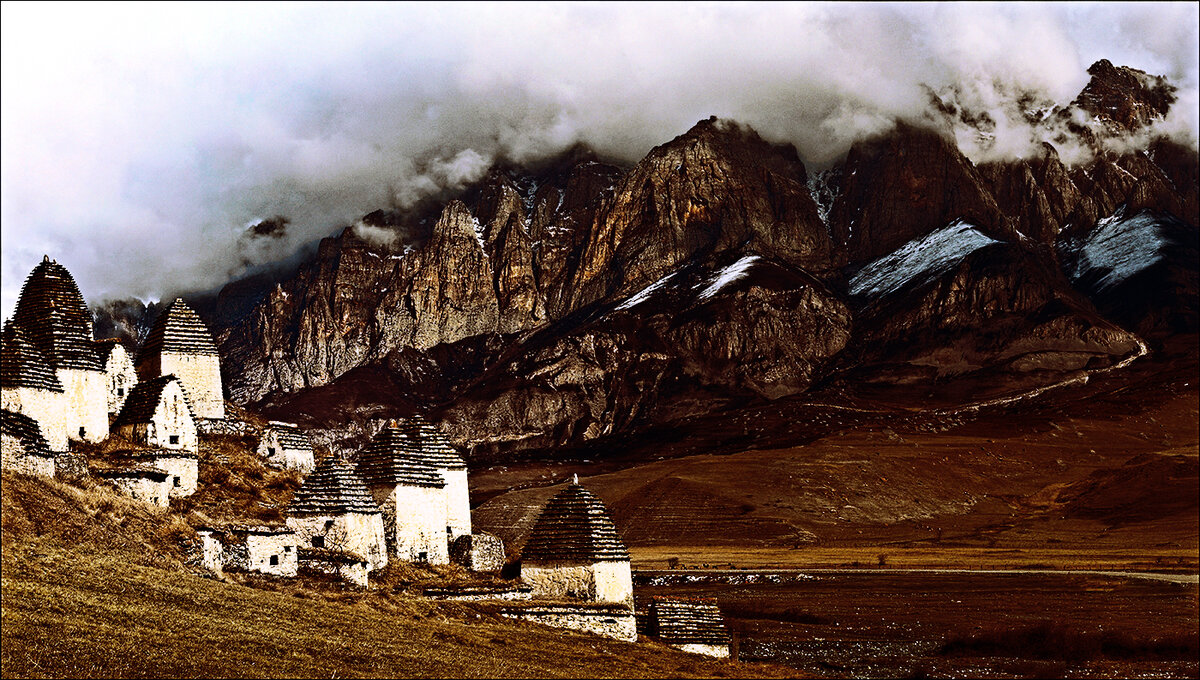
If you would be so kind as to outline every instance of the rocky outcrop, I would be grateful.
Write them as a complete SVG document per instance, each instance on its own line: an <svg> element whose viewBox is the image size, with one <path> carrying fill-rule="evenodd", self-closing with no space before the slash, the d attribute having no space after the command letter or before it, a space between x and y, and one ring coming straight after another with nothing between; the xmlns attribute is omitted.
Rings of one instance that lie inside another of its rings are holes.
<svg viewBox="0 0 1200 680"><path fill-rule="evenodd" d="M827 388L855 394L857 386L918 386L951 402L991 393L1033 388L1118 362L1139 348L1139 337L1195 329L1197 151L1160 138L1144 150L1110 143L1116 134L1146 133L1174 101L1168 84L1139 72L1098 62L1087 89L1075 101L1043 120L1052 129L1087 129L1075 138L1094 152L1089 162L1067 166L1050 143L1030 158L975 165L939 130L907 123L854 145L843 162L811 177L792 147L767 142L748 128L710 118L653 151L630 169L606 163L582 146L533 168L499 164L456 200L432 199L408 211L377 210L362 221L386 237L367 241L356 227L323 241L313 261L264 290L252 283L232 284L217 304L218 317L237 316L220 334L221 350L234 399L269 406L273 415L322 428L347 442L381 419L421 411L436 417L456 442L482 457L510 457L658 428L735 404L762 403ZM1114 280L1113 272L1135 260L1146 265Z"/></svg>
<svg viewBox="0 0 1200 680"><path fill-rule="evenodd" d="M831 266L832 246L807 187L807 174L793 147L771 145L747 128L713 118L699 123L683 135L653 150L623 178L613 195L596 217L572 279L572 307L577 309L603 298L630 294L686 262L740 249L822 272Z"/></svg>
<svg viewBox="0 0 1200 680"><path fill-rule="evenodd" d="M845 304L815 278L791 266L748 254L714 269L695 265L684 267L620 303L608 306L570 333L545 332L522 347L516 358L490 373L486 381L456 398L440 414L449 436L478 459L510 455L516 450L552 448L707 412L715 402L779 397L805 391L850 338L851 317Z"/></svg>
<svg viewBox="0 0 1200 680"><path fill-rule="evenodd" d="M1014 236L1008 220L992 195L984 178L948 138L933 130L899 122L894 130L872 139L857 143L851 148L842 171L840 191L830 213L830 226L835 242L844 248L850 263L864 263L891 252L905 243L961 218L988 233L1003 239Z"/></svg>

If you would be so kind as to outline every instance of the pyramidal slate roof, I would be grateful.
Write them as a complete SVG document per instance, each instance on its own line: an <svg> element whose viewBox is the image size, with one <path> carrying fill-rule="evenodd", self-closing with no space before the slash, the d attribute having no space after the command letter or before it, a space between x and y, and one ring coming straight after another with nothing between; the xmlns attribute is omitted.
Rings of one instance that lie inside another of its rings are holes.
<svg viewBox="0 0 1200 680"><path fill-rule="evenodd" d="M434 468L449 470L466 470L467 466L463 458L440 430L419 414L393 423L392 427L399 431L409 440L408 449L409 453Z"/></svg>
<svg viewBox="0 0 1200 680"><path fill-rule="evenodd" d="M294 424L277 421L269 421L267 429L273 431L281 448L295 450L312 451L311 439Z"/></svg>
<svg viewBox="0 0 1200 680"><path fill-rule="evenodd" d="M12 321L25 331L29 340L41 353L46 362L53 367L89 370L103 370L93 348L91 334L92 317L70 273L60 264L46 257L30 274L22 289Z"/></svg>
<svg viewBox="0 0 1200 680"><path fill-rule="evenodd" d="M64 389L55 372L44 359L39 351L26 338L21 328L10 321L5 323L0 348L0 386L7 388L25 387L62 393Z"/></svg>
<svg viewBox="0 0 1200 680"><path fill-rule="evenodd" d="M379 509L362 479L352 464L335 456L328 456L305 480L301 488L297 490L287 511L289 515L335 515L349 512L366 513L378 513Z"/></svg>
<svg viewBox="0 0 1200 680"><path fill-rule="evenodd" d="M37 422L25 414L4 409L0 413L0 431L19 440L27 454L48 456L52 455L47 442L42 434L41 429Z"/></svg>
<svg viewBox="0 0 1200 680"><path fill-rule="evenodd" d="M177 382L184 393L184 401L194 421L195 417L188 402L186 393L181 382L173 375L165 375L146 381L140 381L129 394L125 401L120 413L112 424L112 428L149 422L153 416L162 397L163 392L171 382Z"/></svg>
<svg viewBox="0 0 1200 680"><path fill-rule="evenodd" d="M177 298L157 318L139 354L139 360L163 352L169 352L199 355L219 355L211 334L197 314L181 298Z"/></svg>
<svg viewBox="0 0 1200 680"><path fill-rule="evenodd" d="M437 488L442 488L446 485L443 478L421 453L421 448L411 433L401 429L393 422L378 432L372 439L366 448L359 452L356 461L356 469L368 485L394 485L398 484Z"/></svg>
<svg viewBox="0 0 1200 680"><path fill-rule="evenodd" d="M575 481L550 499L535 523L522 550L522 561L577 561L590 563L600 561L629 561L628 551L620 539L603 503Z"/></svg>
<svg viewBox="0 0 1200 680"><path fill-rule="evenodd" d="M722 616L715 600L698 598L694 599L661 598L656 597L650 603L650 620L651 633L664 642L670 644L694 644L727 645L730 641Z"/></svg>

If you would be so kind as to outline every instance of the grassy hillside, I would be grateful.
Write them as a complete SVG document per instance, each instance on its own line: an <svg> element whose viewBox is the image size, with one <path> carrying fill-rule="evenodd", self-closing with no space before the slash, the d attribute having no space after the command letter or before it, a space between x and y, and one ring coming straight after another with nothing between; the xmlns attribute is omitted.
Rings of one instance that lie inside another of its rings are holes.
<svg viewBox="0 0 1200 680"><path fill-rule="evenodd" d="M330 581L293 581L254 576L223 583L188 565L186 545L195 536L179 509L156 509L110 492L100 484L86 482L79 486L4 472L2 479L2 603L0 607L0 674L4 677L745 677L785 677L796 672L782 667L711 660L653 643L633 644L506 620L466 604L428 601L409 595L405 587L422 576L409 567L385 576L365 591Z"/></svg>
<svg viewBox="0 0 1200 680"><path fill-rule="evenodd" d="M1194 376L1184 374L1077 401L1048 401L1034 408L1000 409L943 431L921 428L844 431L800 446L658 460L619 471L579 470L584 484L605 502L633 556L635 567L662 568L672 556L685 565L792 566L878 566L881 554L889 566L1126 568L1196 572L1200 532L1198 460L1200 400ZM558 485L514 490L495 496L474 510L475 525L518 545ZM524 474L523 480L558 481L577 469L550 465L513 471L498 467L472 476L473 485L497 487Z"/></svg>

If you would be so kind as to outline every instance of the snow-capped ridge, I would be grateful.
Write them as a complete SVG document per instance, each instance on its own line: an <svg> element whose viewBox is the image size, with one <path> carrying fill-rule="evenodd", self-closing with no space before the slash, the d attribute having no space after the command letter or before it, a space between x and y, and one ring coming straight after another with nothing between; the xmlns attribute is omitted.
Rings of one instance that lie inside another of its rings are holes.
<svg viewBox="0 0 1200 680"><path fill-rule="evenodd" d="M850 279L849 289L852 296L878 297L889 294L902 288L918 276L939 273L948 269L979 248L998 242L979 231L975 226L959 219L948 225L907 243L888 255L883 256L866 265Z"/></svg>

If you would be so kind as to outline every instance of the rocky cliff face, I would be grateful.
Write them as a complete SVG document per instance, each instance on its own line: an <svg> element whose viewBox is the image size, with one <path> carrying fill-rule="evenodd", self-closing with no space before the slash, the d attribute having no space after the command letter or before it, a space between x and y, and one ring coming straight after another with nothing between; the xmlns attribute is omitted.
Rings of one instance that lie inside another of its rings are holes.
<svg viewBox="0 0 1200 680"><path fill-rule="evenodd" d="M1074 121L1093 116L1081 143L1092 146L1091 161L1068 166L1049 143L1033 157L976 166L939 129L908 123L852 147L845 161L812 177L792 147L771 144L738 124L709 119L653 151L631 168L607 164L580 147L534 169L500 165L455 200L400 212L379 210L363 219L397 238L367 241L356 227L323 241L313 262L257 294L252 284L230 284L225 311L258 304L219 331L232 398L266 407L272 413L330 427L421 409L482 459L527 455L672 423L729 406L811 393L868 397L884 388L933 395L943 403L1033 388L1114 364L1138 351L1143 337L1195 331L1197 152L1160 138L1145 148L1113 146L1115 135L1144 130L1166 113L1175 96L1165 81L1101 61L1081 96L1054 114Z"/></svg>

